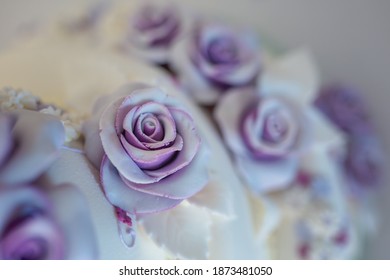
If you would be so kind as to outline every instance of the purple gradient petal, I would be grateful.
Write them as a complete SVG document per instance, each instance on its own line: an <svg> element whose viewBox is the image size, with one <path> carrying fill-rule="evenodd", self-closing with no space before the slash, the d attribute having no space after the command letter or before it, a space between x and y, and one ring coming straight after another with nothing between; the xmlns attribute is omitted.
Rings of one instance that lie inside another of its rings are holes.
<svg viewBox="0 0 390 280"><path fill-rule="evenodd" d="M211 80L225 85L234 86L243 86L254 81L260 71L260 58L258 54L258 46L253 39L253 35L249 35L245 32L240 34L224 26L212 25L204 25L196 30L195 41L195 46L197 46L192 55L193 63L198 67L198 71ZM222 53L215 54L214 50L216 46L221 50L221 46L227 50L223 52L230 56L230 62L216 63L217 60L221 60L219 57ZM209 56L212 51L217 58Z"/></svg>
<svg viewBox="0 0 390 280"><path fill-rule="evenodd" d="M121 136L121 142L124 148L132 159L141 169L146 170L154 170L159 168L164 165L173 157L175 153L181 151L183 147L183 139L179 134L174 143L169 147L157 150L146 150L140 149L128 143L124 137L125 136Z"/></svg>
<svg viewBox="0 0 390 280"><path fill-rule="evenodd" d="M99 168L104 155L104 151L100 137L99 123L100 117L99 115L93 115L91 118L85 121L82 128L85 140L84 147L85 152L87 157L95 167L95 168Z"/></svg>
<svg viewBox="0 0 390 280"><path fill-rule="evenodd" d="M1 239L0 244L1 255L3 259L16 260L53 260L62 259L64 256L63 242L61 234L57 226L53 226L53 221L44 216L40 216L36 217L33 217L22 223L6 233Z"/></svg>
<svg viewBox="0 0 390 280"><path fill-rule="evenodd" d="M197 152L200 145L201 139L197 134L193 119L185 112L179 109L169 108L171 113L176 122L177 134L181 136L184 144L182 149L175 159L171 162L161 168L154 170L149 170L145 171L148 175L157 178L163 178L172 174L176 172L189 164L193 159Z"/></svg>
<svg viewBox="0 0 390 280"><path fill-rule="evenodd" d="M123 97L123 102L118 106L118 110L117 115L115 119L115 125L118 136L124 130L123 126L126 115L130 112L133 107L149 102L159 103L164 104L167 106L182 107L175 99L170 97L164 92L158 88L142 84L128 84L123 86L113 93L111 100Z"/></svg>
<svg viewBox="0 0 390 280"><path fill-rule="evenodd" d="M176 43L179 36L186 28L186 19L183 19L175 6L169 5L146 5L139 10L135 12L135 16L129 24L127 35L123 43L124 49L135 55L152 63L162 65L166 64L170 62L170 51L172 46Z"/></svg>
<svg viewBox="0 0 390 280"><path fill-rule="evenodd" d="M132 27L136 30L131 30L129 40L140 47L148 47L163 46L168 47L172 42L174 40L180 29L180 21L174 8L170 6L163 8L155 6L145 6L135 19Z"/></svg>
<svg viewBox="0 0 390 280"><path fill-rule="evenodd" d="M371 126L367 110L362 98L357 90L340 84L336 84L334 85L324 86L320 91L318 98L316 99L315 104L336 126L349 133L367 133L371 132Z"/></svg>
<svg viewBox="0 0 390 280"><path fill-rule="evenodd" d="M263 139L266 141L277 144L278 143L282 141L289 129L287 121L284 117L283 115L278 112L277 112L269 114L266 118L263 133Z"/></svg>
<svg viewBox="0 0 390 280"><path fill-rule="evenodd" d="M262 99L254 109L250 109L246 112L244 114L242 122L241 133L245 143L255 156L262 158L277 157L284 156L292 151L296 144L299 132L299 126L301 121L293 111L294 108L287 102L283 100L269 97ZM287 128L283 137L277 143L268 141L264 139L264 131L266 128L267 120L271 116L277 116L283 119Z"/></svg>
<svg viewBox="0 0 390 280"><path fill-rule="evenodd" d="M164 198L179 199L185 199L194 195L202 189L208 183L208 172L205 163L207 161L208 155L206 147L201 147L195 157L188 166L185 167L173 174L153 184L145 185L135 184L127 180L123 180L127 185L135 191L138 191L146 194L153 195Z"/></svg>
<svg viewBox="0 0 390 280"><path fill-rule="evenodd" d="M175 122L175 121L170 114L169 116L162 115L158 117L158 118L164 132L164 137L160 142L152 143L144 143L144 144L147 148L152 150L159 149L170 146L175 139L178 135L177 134Z"/></svg>
<svg viewBox="0 0 390 280"><path fill-rule="evenodd" d="M152 183L158 180L144 173L140 168L128 155L122 145L118 136L116 126L115 128L115 123L118 118L117 116L117 112L120 105L123 104L123 100L119 99L114 102L107 107L104 111L100 120L100 136L104 150L106 154L109 158L111 162L126 179L138 183L145 184Z"/></svg>
<svg viewBox="0 0 390 280"><path fill-rule="evenodd" d="M135 28L140 30L141 31L146 31L158 27L169 19L169 14L167 10L159 10L156 6L146 5L139 10L134 19L134 23L133 23Z"/></svg>
<svg viewBox="0 0 390 280"><path fill-rule="evenodd" d="M249 62L245 63L241 63L241 65L233 72L228 73L228 74L223 76L219 75L214 76L213 79L219 82L233 86L242 86L247 84L251 84L258 75L259 75L261 68L260 69L259 59L256 55L251 59L247 61Z"/></svg>
<svg viewBox="0 0 390 280"><path fill-rule="evenodd" d="M147 194L131 189L124 183L115 167L110 162L107 157L104 157L101 168L101 180L106 196L110 203L132 214L147 214L154 213L166 210L178 205L182 200L166 198Z"/></svg>
<svg viewBox="0 0 390 280"><path fill-rule="evenodd" d="M138 141L141 145L150 149L157 149L168 145L173 142L176 136L176 131L175 122L169 110L163 104L159 104L155 102L148 102L143 104L136 108L133 113L134 108L124 119L123 128L127 131L126 135L128 140L134 140L134 136L137 140L137 142L135 142L135 146L139 147ZM141 123L143 118L148 114L152 114L158 119L159 123L162 127L164 135L163 139L159 141L150 138L150 136L145 136L141 131L137 131L137 122L141 117ZM129 141L130 144L134 144L133 143Z"/></svg>
<svg viewBox="0 0 390 280"><path fill-rule="evenodd" d="M17 184L25 182L31 182L44 172L57 157L60 148L63 144L65 140L65 133L64 128L60 120L55 117L31 111L22 110L15 112L17 119L12 132L14 140L18 145L10 156L5 165L0 170L0 182L4 184Z"/></svg>
<svg viewBox="0 0 390 280"><path fill-rule="evenodd" d="M138 106L134 106L128 113L123 120L123 123L120 125L124 131L124 132L116 130L119 136L122 132L123 133L127 141L136 147L142 149L146 150L147 149L140 139L138 139L137 135L134 134L134 130L135 114L138 108ZM119 126L118 124L117 127Z"/></svg>
<svg viewBox="0 0 390 280"><path fill-rule="evenodd" d="M210 42L207 51L206 55L211 63L216 64L233 64L237 62L238 55L237 50L237 44L233 38L223 37L217 37Z"/></svg>
<svg viewBox="0 0 390 280"><path fill-rule="evenodd" d="M162 140L164 132L159 121L156 116L150 113L146 113L140 115L136 122L135 132L138 139L142 140L143 142L150 143L154 143L159 142Z"/></svg>
<svg viewBox="0 0 390 280"><path fill-rule="evenodd" d="M0 190L0 234L1 238L0 247L0 258L29 258L60 259L64 257L64 240L58 224L54 221L51 214L52 208L46 196L36 188L29 186L20 186L10 188L5 188Z"/></svg>

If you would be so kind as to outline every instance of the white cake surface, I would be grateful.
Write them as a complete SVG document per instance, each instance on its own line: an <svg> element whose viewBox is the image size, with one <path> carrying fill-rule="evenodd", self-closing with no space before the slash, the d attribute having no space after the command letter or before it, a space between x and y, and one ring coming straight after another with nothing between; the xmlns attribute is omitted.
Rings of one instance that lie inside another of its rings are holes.
<svg viewBox="0 0 390 280"><path fill-rule="evenodd" d="M136 225L137 236L135 246L129 249L121 242L113 206L108 203L100 186L98 174L82 153L64 148L59 159L48 171L48 178L54 183L70 182L80 187L87 198L92 215L98 242L101 259L162 259L166 258L215 259L249 259L268 258L266 242L265 211L261 198L255 200L256 215L252 216L251 210L246 191L236 174L229 157L216 130L204 114L179 91L168 77L157 70L151 68L131 57L126 58L100 50L89 48L87 42L75 39L71 44L64 33L49 30L29 41L19 44L0 54L0 85L29 90L46 102L51 102L61 107L76 109L83 114L88 115L95 99L104 94L109 94L125 83L134 82L141 82L159 87L183 101L193 117L200 133L212 152L208 164L210 182L202 191L171 210L143 217ZM269 219L270 224L274 223L273 218Z"/></svg>

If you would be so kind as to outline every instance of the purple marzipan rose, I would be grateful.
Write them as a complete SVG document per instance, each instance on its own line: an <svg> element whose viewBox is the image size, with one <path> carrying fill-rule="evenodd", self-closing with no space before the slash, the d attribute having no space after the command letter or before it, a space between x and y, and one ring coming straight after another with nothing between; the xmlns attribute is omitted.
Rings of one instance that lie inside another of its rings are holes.
<svg viewBox="0 0 390 280"><path fill-rule="evenodd" d="M85 150L88 157L101 172L101 182L108 200L114 205L131 214L143 214L159 212L171 208L200 191L206 184L208 180L208 175L205 162L205 148L196 130L193 120L180 103L159 89L141 84L131 84L122 87L112 95L100 98L96 103L92 118L85 123L84 130L86 139Z"/></svg>
<svg viewBox="0 0 390 280"><path fill-rule="evenodd" d="M22 110L5 113L0 112L0 184L11 185L34 181L48 168L59 155L59 149L63 145L65 138L64 128L60 120L55 117L32 111Z"/></svg>
<svg viewBox="0 0 390 280"><path fill-rule="evenodd" d="M348 133L365 133L370 131L371 127L368 116L366 107L362 98L359 94L357 90L340 84L334 84L322 88L316 101L315 104L337 127Z"/></svg>
<svg viewBox="0 0 390 280"><path fill-rule="evenodd" d="M72 185L61 185L55 190L51 190L49 194L40 190L37 186L25 185L20 185L10 188L5 186L1 186L0 191L0 259L29 260L83 259L96 257L96 250L94 242L92 226L91 222L84 218L85 202L79 199L79 194Z"/></svg>
<svg viewBox="0 0 390 280"><path fill-rule="evenodd" d="M139 10L131 20L129 24L128 37L127 42L130 42L131 51L142 58L157 64L165 64L169 62L169 55L170 49L181 31L182 25L178 10L177 10L172 6L163 6L148 4L141 6Z"/></svg>
<svg viewBox="0 0 390 280"><path fill-rule="evenodd" d="M229 27L217 24L208 24L204 23L196 25L192 32L174 48L172 58L173 67L184 86L191 94L196 101L203 105L213 105L226 90L237 87L248 86L254 84L261 68L259 54L259 47L255 36L249 32L230 29Z"/></svg>
<svg viewBox="0 0 390 280"><path fill-rule="evenodd" d="M383 162L383 156L378 141L373 137L365 136L367 137L355 137L349 140L347 155L344 163L347 173L352 180L357 184L361 186L365 186L370 187L376 185L380 182Z"/></svg>
<svg viewBox="0 0 390 280"><path fill-rule="evenodd" d="M294 179L298 164L297 154L303 144L302 129L303 117L293 102L280 96L271 96L261 97L251 88L234 90L226 94L217 105L215 112L215 117L227 145L232 152L238 169L250 188L256 193L260 193L284 188Z"/></svg>

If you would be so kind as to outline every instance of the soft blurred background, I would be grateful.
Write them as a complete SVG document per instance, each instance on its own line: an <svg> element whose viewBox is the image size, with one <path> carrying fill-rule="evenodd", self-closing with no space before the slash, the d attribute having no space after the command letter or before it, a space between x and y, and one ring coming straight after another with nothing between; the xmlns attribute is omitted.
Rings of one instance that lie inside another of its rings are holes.
<svg viewBox="0 0 390 280"><path fill-rule="evenodd" d="M291 49L304 46L310 49L317 60L324 82L329 81L340 80L359 88L364 93L386 153L386 158L389 158L390 131L388 123L390 119L390 112L388 105L390 98L390 35L389 29L390 25L390 1L376 0L369 1L363 0L333 0L323 1L301 0L171 0L182 5L187 5L195 10L241 24L249 25L260 32L270 35L276 44ZM34 27L57 15L69 10L69 5L84 7L95 0L0 0L0 49L7 45L13 38L16 31L24 31ZM386 171L390 169L389 163L386 162L383 186L378 191L378 204L380 215L379 234L377 238L371 242L367 256L376 259L390 259L390 217L387 213L390 209L390 189L388 185L390 181L390 175Z"/></svg>

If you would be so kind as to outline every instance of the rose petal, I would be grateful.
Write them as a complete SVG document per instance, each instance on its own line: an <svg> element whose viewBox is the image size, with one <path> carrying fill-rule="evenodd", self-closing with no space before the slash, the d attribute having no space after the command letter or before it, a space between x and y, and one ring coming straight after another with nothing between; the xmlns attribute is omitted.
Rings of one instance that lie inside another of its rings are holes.
<svg viewBox="0 0 390 280"><path fill-rule="evenodd" d="M140 116L137 120L135 130L139 139L140 139L141 137L143 142L150 143L150 142L155 143L162 140L164 132L159 121L155 115L149 113L145 113Z"/></svg>
<svg viewBox="0 0 390 280"><path fill-rule="evenodd" d="M183 139L179 134L174 143L169 147L157 150L146 150L140 149L128 143L124 137L125 136L121 136L121 142L124 148L128 154L136 163L141 169L150 170L157 169L173 156L175 152L177 152L181 150L183 146Z"/></svg>
<svg viewBox="0 0 390 280"><path fill-rule="evenodd" d="M227 75L222 76L216 75L213 79L220 82L234 86L242 86L252 82L260 72L260 59L257 55L253 55L247 62L241 62L240 66L236 68L234 72L232 72Z"/></svg>
<svg viewBox="0 0 390 280"><path fill-rule="evenodd" d="M112 164L116 167L123 176L129 180L139 183L147 184L159 180L144 173L137 165L128 155L122 145L119 139L115 125L115 121L117 117L117 110L122 103L123 105L123 99L121 98L108 106L104 111L100 120L99 126L101 131L100 136L104 150L107 156L110 160Z"/></svg>
<svg viewBox="0 0 390 280"><path fill-rule="evenodd" d="M123 133L121 130L118 130L118 127L122 127L123 130L124 128L124 134L127 141L132 145L141 149L146 149L145 145L138 138L134 133L133 129L134 125L133 121L135 118L135 114L138 107L137 105L130 110L124 118L122 123L116 125L117 129L117 134L120 135ZM118 118L117 121L118 123Z"/></svg>
<svg viewBox="0 0 390 280"><path fill-rule="evenodd" d="M64 128L60 120L55 117L31 111L23 111L17 111L17 121L13 130L14 140L18 143L18 147L9 159L4 167L0 171L0 182L7 184L15 184L32 181L42 174L58 155L58 151L63 144L65 139L65 135Z"/></svg>
<svg viewBox="0 0 390 280"><path fill-rule="evenodd" d="M316 107L330 119L335 125L348 133L353 134L357 133L360 134L366 134L371 132L372 128L364 101L362 97L356 89L340 84L333 84L322 87L319 92L319 95L315 101Z"/></svg>
<svg viewBox="0 0 390 280"><path fill-rule="evenodd" d="M235 153L239 155L248 155L248 150L239 132L240 130L242 114L251 105L258 102L259 97L255 93L254 89L250 88L244 88L246 89L234 90L230 91L224 94L224 95L220 100L217 105L214 112L214 116L221 130L224 139L230 149Z"/></svg>
<svg viewBox="0 0 390 280"><path fill-rule="evenodd" d="M129 114L124 118L123 122L123 127L126 131L126 139L131 140L130 144L133 144L133 141L137 141L135 146L139 147L141 145L150 149L157 149L166 146L170 143L174 141L176 136L176 129L175 122L168 108L161 104L154 102L148 102L143 104L138 107L133 108ZM159 120L161 125L164 132L164 138L159 141L154 140L147 136L141 138L134 135L136 127L136 120L140 118L142 114L146 114L151 113L156 116ZM148 142L142 140L144 140L150 141ZM135 136L136 140L134 140Z"/></svg>
<svg viewBox="0 0 390 280"><path fill-rule="evenodd" d="M278 160L273 160L269 161L265 160L257 160L240 156L235 157L238 168L252 191L257 194L260 194L276 190L286 189L294 179L298 168L298 157L291 156Z"/></svg>
<svg viewBox="0 0 390 280"><path fill-rule="evenodd" d="M31 217L22 222L9 232L2 236L2 240L0 242L0 246L3 254L2 258L7 259L12 259L17 260L21 259L38 260L55 260L62 259L64 255L64 246L62 237L56 224L47 217L38 215L37 217Z"/></svg>
<svg viewBox="0 0 390 280"><path fill-rule="evenodd" d="M84 147L85 152L87 157L95 167L95 168L99 169L104 153L104 151L100 137L99 125L100 115L93 115L90 119L86 120L83 125L83 132L85 140Z"/></svg>
<svg viewBox="0 0 390 280"><path fill-rule="evenodd" d="M114 166L110 162L107 157L104 157L101 168L101 180L107 199L114 205L132 214L141 214L154 213L169 209L179 204L182 200L173 199L151 195L134 190L130 188L123 182Z"/></svg>
<svg viewBox="0 0 390 280"><path fill-rule="evenodd" d="M260 69L260 58L257 53L258 45L257 40L254 39L254 35L243 30L233 30L229 29L224 26L214 25L205 25L199 30L197 35L200 41L198 48L200 48L194 52L198 53L195 59L195 63L199 68L200 73L213 80L225 84L235 86L244 85L254 80ZM200 49L204 51L209 49L212 42L220 38L230 39L236 50L237 54L237 59L235 63L229 63L216 64L209 59L208 55L200 53Z"/></svg>
<svg viewBox="0 0 390 280"><path fill-rule="evenodd" d="M177 138L177 134L176 129L175 120L169 116L168 116L163 115L158 117L162 126L162 128L164 132L164 137L160 142L154 143L145 143L144 145L149 149L153 150L157 149L161 149L167 146L171 145L172 142Z"/></svg>
<svg viewBox="0 0 390 280"><path fill-rule="evenodd" d="M48 194L55 206L53 214L61 227L63 233L66 238L66 259L74 260L79 259L96 259L98 255L97 241L88 204L85 198L75 186L68 184L62 184L53 189L50 190Z"/></svg>
<svg viewBox="0 0 390 280"><path fill-rule="evenodd" d="M233 64L237 61L238 57L237 44L233 38L223 37L216 37L208 44L207 53L203 56L207 57L208 61L214 64L218 65L229 64Z"/></svg>
<svg viewBox="0 0 390 280"><path fill-rule="evenodd" d="M126 116L131 110L135 106L143 104L149 102L160 103L166 106L182 107L176 100L168 96L165 92L158 88L142 84L127 84L118 89L113 95L111 100L114 100L114 97L125 97L119 107L118 105L118 110L117 115L115 119L115 126L118 134L122 133L123 129L124 120Z"/></svg>
<svg viewBox="0 0 390 280"><path fill-rule="evenodd" d="M155 28L150 29L146 30L141 30L137 32L132 32L130 39L132 42L140 47L160 46L164 46L168 47L175 38L179 31L180 26L179 25L178 18L173 14L169 14L166 19L167 20Z"/></svg>
<svg viewBox="0 0 390 280"><path fill-rule="evenodd" d="M148 4L140 7L136 12L132 20L132 26L136 29L140 31L145 31L159 27L168 20L170 10L159 6Z"/></svg>
<svg viewBox="0 0 390 280"><path fill-rule="evenodd" d="M205 163L208 156L206 147L201 147L198 153L190 164L173 174L159 181L159 182L147 185L136 184L122 178L123 182L127 183L127 186L135 190L146 194L153 195L163 198L178 199L185 199L192 196L200 191L208 182L208 172Z"/></svg>
<svg viewBox="0 0 390 280"><path fill-rule="evenodd" d="M211 105L215 103L218 99L220 95L217 89L213 88L203 75L200 74L198 70L192 62L188 53L188 45L192 43L188 38L187 40L183 40L177 43L172 52L172 66L178 75L181 82L195 100L201 104L207 105Z"/></svg>
<svg viewBox="0 0 390 280"><path fill-rule="evenodd" d="M246 117L243 124L242 133L244 138L254 154L261 157L274 156L279 157L291 152L291 150L295 145L300 131L299 127L301 123L301 119L296 115L294 106L285 100L270 97L263 99L260 101L258 106L253 113ZM287 123L288 130L281 141L277 143L272 143L264 140L262 136L265 122L268 114L278 111L282 114L284 119Z"/></svg>
<svg viewBox="0 0 390 280"><path fill-rule="evenodd" d="M214 81L222 83L227 85L234 86L242 86L254 81L260 70L260 58L257 54L253 53L250 58L246 61L239 61L233 65L223 65L217 66L208 61L204 60L204 58L200 58L196 59L196 63L199 68L198 70L202 74Z"/></svg>
<svg viewBox="0 0 390 280"><path fill-rule="evenodd" d="M13 216L14 212L21 206L27 205L31 205L38 209L45 210L50 209L50 204L47 198L34 188L30 186L19 186L14 188L6 188L0 189L0 232L2 233L7 225L9 218Z"/></svg>
<svg viewBox="0 0 390 280"><path fill-rule="evenodd" d="M100 133L99 124L101 116L105 108L111 101L113 97L110 95L105 95L98 98L94 104L92 112L92 116L83 123L82 130L85 140L84 146L84 150L88 158L94 166L99 170L101 163L104 153L103 147L101 143L102 142L97 140L100 139ZM136 88L140 86L139 84L135 84L130 88ZM120 96L116 97L120 99Z"/></svg>
<svg viewBox="0 0 390 280"><path fill-rule="evenodd" d="M148 170L144 172L156 178L163 178L167 176L176 172L189 164L197 153L201 140L197 134L193 119L185 112L181 110L174 108L170 108L170 112L175 120L177 130L177 134L181 136L184 144L182 149L175 159L170 163L161 168L154 170Z"/></svg>

